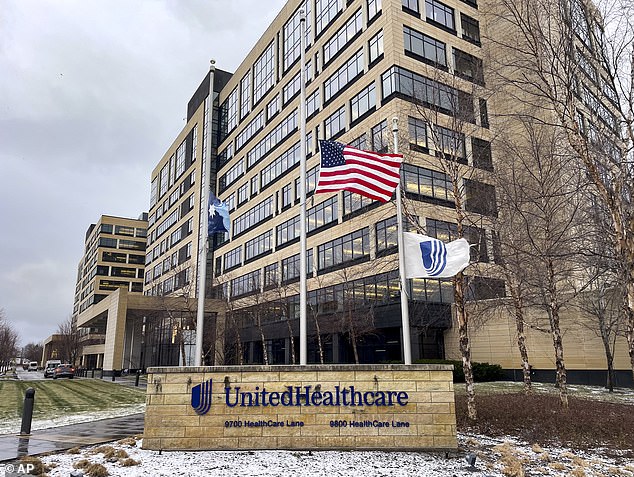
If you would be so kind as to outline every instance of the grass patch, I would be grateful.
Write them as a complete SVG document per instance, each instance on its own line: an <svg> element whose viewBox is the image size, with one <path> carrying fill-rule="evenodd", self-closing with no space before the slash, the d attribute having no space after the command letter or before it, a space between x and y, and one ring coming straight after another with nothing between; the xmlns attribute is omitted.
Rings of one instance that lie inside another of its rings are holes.
<svg viewBox="0 0 634 477"><path fill-rule="evenodd" d="M476 395L478 419L475 423L470 423L467 416L465 393L456 393L456 410L458 430L465 432L472 432L493 437L515 436L532 444L545 445L560 444L579 449L604 448L606 454L612 453L624 456L634 457L632 446L634 439L634 405L570 397L568 411L563 411L560 406L558 397L553 394L492 393Z"/></svg>
<svg viewBox="0 0 634 477"><path fill-rule="evenodd" d="M35 388L34 420L43 419L48 419L76 413L106 410L116 407L134 404L140 404L145 402L145 390L116 384L105 381L89 379L75 379L71 380L10 381L0 382L0 394L3 398L0 402L0 421L20 418L22 410L26 389L30 387Z"/></svg>

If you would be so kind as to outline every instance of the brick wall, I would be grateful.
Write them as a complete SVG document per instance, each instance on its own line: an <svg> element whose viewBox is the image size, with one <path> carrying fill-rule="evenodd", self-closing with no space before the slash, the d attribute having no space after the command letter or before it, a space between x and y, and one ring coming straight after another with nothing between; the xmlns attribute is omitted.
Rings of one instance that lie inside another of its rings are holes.
<svg viewBox="0 0 634 477"><path fill-rule="evenodd" d="M158 450L267 449L398 449L410 450L433 449L453 449L457 448L454 396L451 367L443 365L324 365L302 366L264 366L177 368L151 368L148 375L147 402L143 448ZM198 396L197 384L212 381L210 409L203 415L198 415L192 405L192 389ZM248 406L249 398L256 399L263 400L268 404ZM307 386L311 402L305 403ZM298 387L301 405L296 405ZM335 405L335 395L340 397L339 405ZM327 396L334 398L331 406ZM241 393L245 393L243 407Z"/></svg>

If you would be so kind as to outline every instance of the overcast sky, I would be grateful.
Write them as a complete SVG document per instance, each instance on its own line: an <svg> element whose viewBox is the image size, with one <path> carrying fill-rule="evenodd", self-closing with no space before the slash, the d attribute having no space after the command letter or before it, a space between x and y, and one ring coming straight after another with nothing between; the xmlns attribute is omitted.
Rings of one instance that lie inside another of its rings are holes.
<svg viewBox="0 0 634 477"><path fill-rule="evenodd" d="M82 255L86 229L103 214L136 218L148 209L150 172L185 124L186 104L208 70L212 57L218 68L233 72L282 7L286 0L0 0L0 308L19 334L21 344L40 341L56 331L57 325L72 314L77 265Z"/></svg>

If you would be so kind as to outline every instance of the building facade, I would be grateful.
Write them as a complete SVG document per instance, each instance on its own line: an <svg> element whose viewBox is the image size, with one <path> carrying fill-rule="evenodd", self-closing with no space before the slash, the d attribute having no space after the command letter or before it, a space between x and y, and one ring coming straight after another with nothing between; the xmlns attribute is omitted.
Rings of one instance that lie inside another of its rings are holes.
<svg viewBox="0 0 634 477"><path fill-rule="evenodd" d="M86 232L84 254L79 263L73 310L73 322L80 336L79 343L82 349L81 366L91 368L101 368L103 365L106 331L104 322L97 323L89 319L91 307L105 299L110 293L122 288L131 294L141 294L145 269L145 255L147 228L147 214L143 213L138 219L125 218L106 215L101 216L98 222L90 225Z"/></svg>
<svg viewBox="0 0 634 477"><path fill-rule="evenodd" d="M401 360L400 294L396 240L396 202L382 204L348 192L313 195L319 168L318 139L337 140L369 151L392 151L392 118L398 117L400 150L405 157L402 174L408 227L446 240L456 236L454 186L462 195L471 226L464 231L474 248L472 259L485 265L493 259L493 238L486 225L495 211L495 191L487 174L493 168L486 98L479 94L483 84L478 11L476 1L434 0L312 0L288 2L219 93L220 118L214 193L230 205L231 233L215 237L213 248L213 284L215 293L228 301L227 358L236 363L294 363L297 352L299 289L299 120L300 66L306 70L307 230L309 362L375 362ZM449 327L453 294L451 281L414 279L408 285L414 357L443 357L443 331ZM503 295L504 283L481 274L470 279L472 294L482 297ZM306 64L300 65L300 9L306 10ZM459 170L448 171L448 164L458 164Z"/></svg>

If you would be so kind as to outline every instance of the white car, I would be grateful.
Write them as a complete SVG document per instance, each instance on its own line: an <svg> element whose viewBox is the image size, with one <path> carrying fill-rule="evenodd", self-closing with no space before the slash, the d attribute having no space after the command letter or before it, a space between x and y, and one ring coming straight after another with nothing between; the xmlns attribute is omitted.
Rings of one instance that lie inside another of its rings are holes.
<svg viewBox="0 0 634 477"><path fill-rule="evenodd" d="M38 362L36 361L31 361L29 364L28 369L29 373L31 371L37 371L38 369Z"/></svg>

